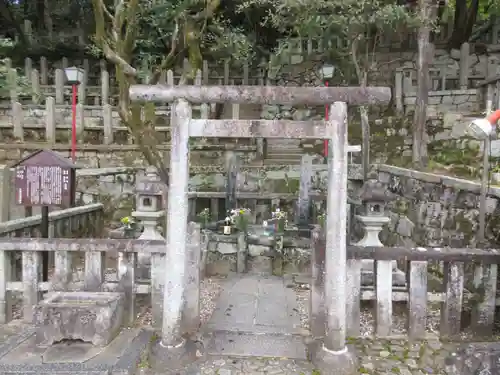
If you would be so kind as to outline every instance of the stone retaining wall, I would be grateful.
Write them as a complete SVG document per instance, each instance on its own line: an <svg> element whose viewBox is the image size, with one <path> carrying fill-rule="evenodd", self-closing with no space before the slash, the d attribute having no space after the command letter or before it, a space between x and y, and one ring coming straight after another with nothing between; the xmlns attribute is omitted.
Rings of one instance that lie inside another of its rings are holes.
<svg viewBox="0 0 500 375"><path fill-rule="evenodd" d="M309 241L305 239L297 238L285 238L283 249L280 253L274 251L273 239L261 236L249 235L247 239L246 248L242 250L246 253L246 272L255 273L272 274L280 276L286 274L309 272L311 251ZM209 231L204 231L204 238L202 251L204 252L203 261L206 276L227 276L229 273L237 271L237 255L239 250L237 240L237 235L227 235L219 234Z"/></svg>
<svg viewBox="0 0 500 375"><path fill-rule="evenodd" d="M399 245L408 247L421 246L448 246L457 248L466 247L472 247L476 245L478 228L480 184L476 182L386 165L377 165L377 170L380 181L386 184L394 199L388 205L388 213L391 220L381 237L382 242L387 246ZM489 247L498 248L500 235L500 187L491 186L487 198L487 224L486 237Z"/></svg>

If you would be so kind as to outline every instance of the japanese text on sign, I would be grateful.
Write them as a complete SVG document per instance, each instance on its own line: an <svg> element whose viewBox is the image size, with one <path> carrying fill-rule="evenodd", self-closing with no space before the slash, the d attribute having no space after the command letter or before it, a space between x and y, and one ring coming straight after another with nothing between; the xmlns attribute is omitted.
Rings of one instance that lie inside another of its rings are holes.
<svg viewBox="0 0 500 375"><path fill-rule="evenodd" d="M23 203L23 197L27 202L26 203L33 205L61 205L63 202L63 195L70 190L70 181L69 170L56 166L23 166L16 169L16 179L23 180L24 184L18 187L17 198L19 204Z"/></svg>

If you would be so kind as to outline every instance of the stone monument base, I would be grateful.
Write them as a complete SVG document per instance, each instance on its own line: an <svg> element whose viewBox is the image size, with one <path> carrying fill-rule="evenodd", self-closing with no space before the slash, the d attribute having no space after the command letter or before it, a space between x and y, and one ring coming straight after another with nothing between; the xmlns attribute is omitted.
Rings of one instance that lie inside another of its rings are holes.
<svg viewBox="0 0 500 375"><path fill-rule="evenodd" d="M134 374L138 366L147 365L143 362L147 359L146 355L153 331L139 328L123 330L108 346L94 346L90 343L69 340L56 343L47 348L41 348L36 345L36 328L30 325L22 329L21 333L11 336L0 344L0 374L8 374L67 375L74 374L85 375ZM7 325L1 329L6 329Z"/></svg>
<svg viewBox="0 0 500 375"><path fill-rule="evenodd" d="M327 349L319 339L310 345L309 350L309 358L317 370L322 374L349 375L356 375L359 373L357 363L357 357L354 351L346 345L344 350L335 352Z"/></svg>
<svg viewBox="0 0 500 375"><path fill-rule="evenodd" d="M185 339L182 343L174 347L168 347L162 344L160 339L151 344L150 359L151 368L159 373L163 373L166 369L173 371L183 369L197 360L204 355L204 350L203 345L201 342Z"/></svg>

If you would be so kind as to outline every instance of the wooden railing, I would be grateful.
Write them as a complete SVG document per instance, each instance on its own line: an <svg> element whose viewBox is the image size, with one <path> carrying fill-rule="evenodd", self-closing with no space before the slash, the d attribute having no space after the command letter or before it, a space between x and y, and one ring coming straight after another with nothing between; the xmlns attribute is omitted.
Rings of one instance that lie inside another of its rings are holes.
<svg viewBox="0 0 500 375"><path fill-rule="evenodd" d="M22 293L22 316L24 321L33 322L33 307L39 302L40 292L65 290L70 291L123 291L126 296L126 308L128 320L132 322L135 318L135 294L151 294L153 324L161 324L163 302L162 287L165 269L165 241L155 241L77 238L68 239L58 238L51 239L31 238L4 238L0 239L0 324L9 322L12 317L12 292ZM151 276L149 284L139 283L135 276L137 253L151 253ZM41 255L44 251L53 252L55 261L54 271L48 282L42 282L39 271ZM104 278L105 258L107 254L118 254L117 274L115 278L108 279ZM22 281L13 281L9 271L13 262L13 252L22 252ZM188 246L188 250L193 250L199 254L201 249L200 232L200 224L189 223L189 238L196 247ZM74 258L83 253L84 262L83 274L79 275L75 267ZM193 280L199 283L199 267L191 267Z"/></svg>
<svg viewBox="0 0 500 375"><path fill-rule="evenodd" d="M103 227L102 218L103 220L103 204L99 203L86 205L57 211L49 213L49 237L61 237L78 236L82 237L97 236L99 232ZM41 214L25 218L12 220L6 222L0 223L0 236L5 237L39 237L42 220Z"/></svg>
<svg viewBox="0 0 500 375"><path fill-rule="evenodd" d="M363 300L375 300L375 335L381 337L392 337L392 302L406 302L407 313L408 337L412 339L422 339L426 337L426 320L430 302L441 302L440 334L442 338L452 339L457 337L461 329L461 317L465 302L474 301L472 323L476 335L491 336L495 309L498 304L496 295L497 265L500 261L500 252L496 250L467 249L399 248L349 246L347 252L348 263L347 276L347 336L360 336L360 305ZM32 320L33 307L38 301L40 291L56 290L119 291L125 292L129 319L134 319L135 295L140 294L151 294L154 325L161 324L163 294L161 286L164 281L165 241L118 240L98 239L44 239L0 238L0 270L6 270L12 251L23 251L23 282L13 282L4 271L0 273L0 323L8 321L10 292L23 292L23 318L28 321ZM41 282L36 269L41 251L55 252L55 273L49 282ZM139 283L135 276L135 262L138 252L151 253L151 278L148 283ZM444 262L443 290L429 291L428 284L429 273L428 265L432 261ZM376 275L373 288L361 288L361 259L373 259L375 263L374 271ZM407 263L407 287L392 287L392 264L394 260ZM118 254L117 275L115 280L105 280L103 272L105 254ZM72 280L71 257L77 252L84 252L85 266L82 280ZM190 240L188 251L201 252L200 225L190 222L189 226ZM466 264L478 264L474 275L483 275L474 279L475 291L464 290L465 278L464 266ZM313 251L324 249L324 241L315 241ZM199 283L199 268L194 266L193 272L194 282ZM302 239L303 245L312 242Z"/></svg>
<svg viewBox="0 0 500 375"><path fill-rule="evenodd" d="M347 335L355 337L360 335L360 301L365 300L375 300L375 335L379 337L391 337L393 321L393 301L406 302L408 335L413 339L422 339L426 337L426 325L430 302L441 302L439 337L448 339L457 338L461 332L461 318L466 302L472 302L471 323L475 336L492 336L495 307L500 304L496 297L497 265L500 261L500 251L494 250L439 248L416 248L362 247L350 246L348 250L347 287L349 297L347 305ZM374 259L374 290L362 290L361 285L361 259ZM442 291L429 291L428 279L437 276L429 274L429 262L443 262ZM408 287L404 288L392 287L392 264L394 260L407 264L406 276ZM465 264L476 264L473 281L474 291L465 289L466 277L464 270Z"/></svg>

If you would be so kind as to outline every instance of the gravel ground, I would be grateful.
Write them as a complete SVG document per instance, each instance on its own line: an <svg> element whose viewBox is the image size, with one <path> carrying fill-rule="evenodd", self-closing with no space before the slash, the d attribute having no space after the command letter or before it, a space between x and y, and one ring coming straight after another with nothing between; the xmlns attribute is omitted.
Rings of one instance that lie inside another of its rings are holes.
<svg viewBox="0 0 500 375"><path fill-rule="evenodd" d="M299 286L295 286L294 289L296 293L298 306L302 328L309 329L309 286L301 283ZM366 301L366 302L362 304L360 318L360 329L362 337L370 337L374 335L375 319L374 310L372 306L373 302ZM393 324L392 333L395 335L403 335L407 333L406 323L407 319L407 309L406 304L401 303L399 304L393 303ZM428 310L427 325L427 332L434 334L439 334L440 311L438 306L433 306L435 307Z"/></svg>
<svg viewBox="0 0 500 375"><path fill-rule="evenodd" d="M209 320L216 306L216 301L222 290L221 282L224 280L216 278L206 278L201 282L200 289L200 320L202 325ZM141 325L151 325L152 321L151 309L150 304L147 298L142 298L142 301L138 301L139 306L136 324Z"/></svg>

